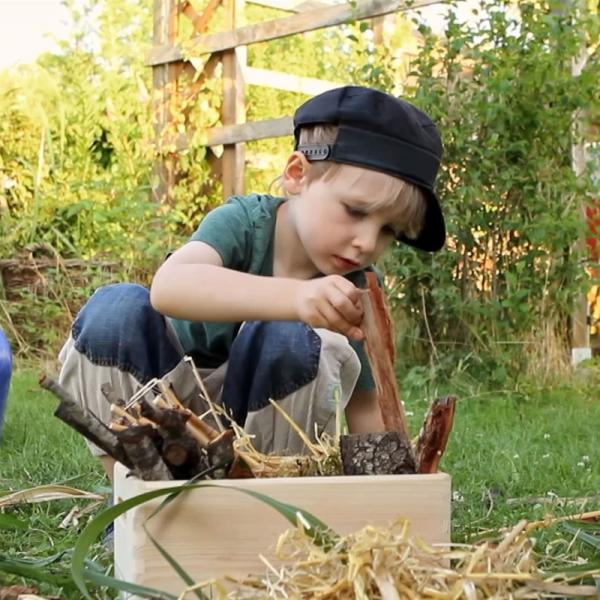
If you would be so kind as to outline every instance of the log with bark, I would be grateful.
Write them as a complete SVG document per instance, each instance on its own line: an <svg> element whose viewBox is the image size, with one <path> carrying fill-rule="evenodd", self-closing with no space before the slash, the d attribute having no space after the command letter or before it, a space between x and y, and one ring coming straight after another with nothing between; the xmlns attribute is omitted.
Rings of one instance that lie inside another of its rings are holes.
<svg viewBox="0 0 600 600"><path fill-rule="evenodd" d="M394 365L395 357L394 331L387 299L373 271L367 275L367 293L362 298L364 313L362 329L365 335L365 346L375 383L378 404L386 432L354 434L341 437L340 444L344 473L350 475L436 473L453 424L455 397L434 400L423 427L416 448L412 447L408 423L398 388Z"/></svg>

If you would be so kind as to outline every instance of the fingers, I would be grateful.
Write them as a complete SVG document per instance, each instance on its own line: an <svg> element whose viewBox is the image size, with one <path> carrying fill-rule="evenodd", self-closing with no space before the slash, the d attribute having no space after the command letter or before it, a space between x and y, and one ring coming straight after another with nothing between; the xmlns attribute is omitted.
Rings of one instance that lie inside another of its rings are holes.
<svg viewBox="0 0 600 600"><path fill-rule="evenodd" d="M365 337L360 327L363 317L363 307L360 301L361 291L346 279L340 276L331 276L323 279L325 296L324 301L318 304L318 310L325 323L325 327L343 334L353 339L360 340Z"/></svg>
<svg viewBox="0 0 600 600"><path fill-rule="evenodd" d="M363 308L360 299L363 291L355 287L349 280L337 275L329 276L304 282L300 294L296 297L298 317L313 327L323 327L342 334L350 338L358 340L364 339L364 335L360 327L363 319Z"/></svg>
<svg viewBox="0 0 600 600"><path fill-rule="evenodd" d="M333 305L329 303L323 303L317 307L319 314L321 323L317 326L322 326L347 336L348 337L357 340L361 340L365 337L359 326L360 323L354 324L345 318L343 314L337 311Z"/></svg>
<svg viewBox="0 0 600 600"><path fill-rule="evenodd" d="M358 288L350 284L351 287L346 286L347 280L340 285L337 281L328 291L328 299L332 307L340 314L343 319L352 324L358 326L362 322L363 314L363 309L359 297Z"/></svg>

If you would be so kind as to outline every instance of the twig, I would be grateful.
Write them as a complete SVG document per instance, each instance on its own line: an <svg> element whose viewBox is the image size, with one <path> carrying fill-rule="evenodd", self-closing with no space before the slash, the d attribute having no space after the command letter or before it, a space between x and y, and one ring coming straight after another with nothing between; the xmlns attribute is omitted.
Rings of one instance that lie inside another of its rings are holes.
<svg viewBox="0 0 600 600"><path fill-rule="evenodd" d="M562 522L576 520L595 520L600 518L600 511L592 511L590 512L580 513L561 517L557 517L533 522L529 523L527 527L527 532L528 532L539 527L549 527L555 524Z"/></svg>
<svg viewBox="0 0 600 600"><path fill-rule="evenodd" d="M191 368L195 378L200 388L205 400L208 405L210 413L211 412L217 426L221 432L224 432L226 428L224 426L217 412L214 408L214 404L211 399L206 388L204 383L194 363L192 358L189 356L185 356L184 361L188 362Z"/></svg>
<svg viewBox="0 0 600 600"><path fill-rule="evenodd" d="M428 337L432 350L435 359L439 364L439 358L435 344L432 335L428 320L426 306L425 298L424 293L422 285L420 288L420 292L422 303L423 316L426 329Z"/></svg>

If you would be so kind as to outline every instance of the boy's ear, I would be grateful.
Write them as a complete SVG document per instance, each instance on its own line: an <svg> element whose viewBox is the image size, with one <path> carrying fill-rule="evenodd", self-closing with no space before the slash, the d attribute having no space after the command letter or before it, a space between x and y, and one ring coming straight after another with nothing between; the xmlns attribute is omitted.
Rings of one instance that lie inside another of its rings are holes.
<svg viewBox="0 0 600 600"><path fill-rule="evenodd" d="M308 173L310 169L310 164L302 152L296 151L289 156L282 177L282 181L285 191L290 194L298 194L306 184L308 180Z"/></svg>

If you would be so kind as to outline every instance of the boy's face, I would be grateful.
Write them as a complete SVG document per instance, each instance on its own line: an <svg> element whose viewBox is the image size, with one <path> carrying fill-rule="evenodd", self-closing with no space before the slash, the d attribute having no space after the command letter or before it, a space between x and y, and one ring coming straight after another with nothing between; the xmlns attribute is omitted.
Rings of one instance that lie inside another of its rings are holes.
<svg viewBox="0 0 600 600"><path fill-rule="evenodd" d="M330 177L325 176L302 186L293 198L292 218L301 243L310 261L323 274L344 274L364 268L376 261L399 233L397 204L392 198L387 202L383 196L388 188L389 176L369 169L348 165L339 165L335 174Z"/></svg>

